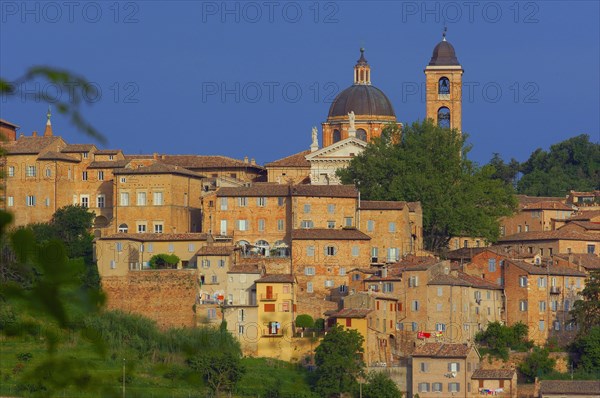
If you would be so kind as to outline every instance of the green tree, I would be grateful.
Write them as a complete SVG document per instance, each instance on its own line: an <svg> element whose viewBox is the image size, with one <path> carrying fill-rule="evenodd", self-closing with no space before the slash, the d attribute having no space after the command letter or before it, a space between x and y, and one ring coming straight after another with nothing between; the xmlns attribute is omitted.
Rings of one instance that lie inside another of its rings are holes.
<svg viewBox="0 0 600 398"><path fill-rule="evenodd" d="M478 167L466 157L471 148L466 143L466 135L454 130L442 129L429 120L404 126L402 132L394 125L386 127L379 138L373 140L361 154L353 158L350 167L337 171L344 184L356 184L365 200L391 200L420 201L423 207L424 240L426 248L437 252L446 247L450 237L458 235L479 236L494 242L499 236L499 217L511 215L516 207L516 200L510 186L492 177L495 170L492 166Z"/></svg>
<svg viewBox="0 0 600 398"><path fill-rule="evenodd" d="M357 385L357 378L362 372L364 368L364 364L362 360L364 338L359 332L353 329L345 329L338 325L336 325L327 333L315 351L315 363L317 367L315 374L316 379L315 386L315 391L322 397L330 397L356 391Z"/></svg>
<svg viewBox="0 0 600 398"><path fill-rule="evenodd" d="M180 260L178 256L174 254L170 254L160 253L162 254L157 254L151 257L149 261L149 264L152 269L157 269L172 268L176 267Z"/></svg>
<svg viewBox="0 0 600 398"><path fill-rule="evenodd" d="M582 369L589 374L600 374L600 323L590 329L587 333L579 335L570 347L572 352L578 355L578 368Z"/></svg>
<svg viewBox="0 0 600 398"><path fill-rule="evenodd" d="M594 327L600 325L600 270L592 270L586 281L585 288L582 290L581 295L583 299L575 301L573 308L570 312L573 321L579 328L579 335L585 335Z"/></svg>
<svg viewBox="0 0 600 398"><path fill-rule="evenodd" d="M205 382L212 392L218 397L224 392L231 392L243 375L245 371L240 355L236 353L228 351L222 352L212 351L210 352L201 354L193 358L188 361L189 366L201 374Z"/></svg>
<svg viewBox="0 0 600 398"><path fill-rule="evenodd" d="M486 352L495 357L503 359L504 361L508 360L509 354L509 349L522 351L532 347L533 343L527 339L528 333L528 326L520 322L510 326L506 326L498 322L493 322L488 324L486 329L477 333L474 340L481 346L484 347Z"/></svg>
<svg viewBox="0 0 600 398"><path fill-rule="evenodd" d="M600 189L600 144L591 142L588 135L582 134L550 146L549 153L539 148L532 153L527 161L521 164L522 177L517 185L519 193L537 196L562 196L570 190L585 191Z"/></svg>
<svg viewBox="0 0 600 398"><path fill-rule="evenodd" d="M494 153L492 158L488 164L493 167L494 171L491 178L500 180L516 189L517 182L517 178L520 168L520 163L516 159L512 158L509 163L505 163L503 159L501 158L499 153Z"/></svg>
<svg viewBox="0 0 600 398"><path fill-rule="evenodd" d="M367 376L367 384L363 388L363 398L401 398L402 394L393 380L389 376L389 375L383 372L370 372Z"/></svg>
<svg viewBox="0 0 600 398"><path fill-rule="evenodd" d="M302 337L305 330L305 328L312 328L314 325L314 320L311 315L305 314L301 314L297 316L295 323L297 328L298 327L302 328Z"/></svg>
<svg viewBox="0 0 600 398"><path fill-rule="evenodd" d="M528 382L533 382L536 377L541 378L553 372L556 361L549 357L549 349L536 346L523 362L519 365L518 369L526 378Z"/></svg>

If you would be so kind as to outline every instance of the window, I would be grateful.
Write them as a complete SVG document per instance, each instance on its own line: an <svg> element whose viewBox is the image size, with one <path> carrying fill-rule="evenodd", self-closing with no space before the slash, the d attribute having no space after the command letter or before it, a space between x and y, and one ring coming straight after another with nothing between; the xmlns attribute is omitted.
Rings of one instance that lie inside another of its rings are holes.
<svg viewBox="0 0 600 398"><path fill-rule="evenodd" d="M154 233L163 233L163 224L161 223L154 223L153 228L154 226Z"/></svg>
<svg viewBox="0 0 600 398"><path fill-rule="evenodd" d="M238 197L237 199L239 208L240 207L246 207L248 204L248 198L246 197Z"/></svg>
<svg viewBox="0 0 600 398"><path fill-rule="evenodd" d="M173 253L174 251L174 244L170 243L169 242L168 248L168 252Z"/></svg>
<svg viewBox="0 0 600 398"><path fill-rule="evenodd" d="M543 288L545 288L547 284L546 283L546 277L539 277L538 280L538 287Z"/></svg>
<svg viewBox="0 0 600 398"><path fill-rule="evenodd" d="M496 271L496 260L492 258L488 260L488 271L491 273Z"/></svg>
<svg viewBox="0 0 600 398"><path fill-rule="evenodd" d="M195 245L193 243L189 243L191 244L188 244L188 252L194 252L195 250Z"/></svg>
<svg viewBox="0 0 600 398"><path fill-rule="evenodd" d="M358 257L359 255L359 247L357 246L352 246L352 256L354 257Z"/></svg>
<svg viewBox="0 0 600 398"><path fill-rule="evenodd" d="M394 222L389 222L388 224L388 228L389 232L396 232L396 223Z"/></svg>
<svg viewBox="0 0 600 398"><path fill-rule="evenodd" d="M451 120L450 111L447 107L440 107L437 114L438 118L438 126L442 128L450 128L451 124Z"/></svg>
<svg viewBox="0 0 600 398"><path fill-rule="evenodd" d="M528 283L528 279L527 276L520 276L519 279L519 286L522 287L527 287Z"/></svg>
<svg viewBox="0 0 600 398"><path fill-rule="evenodd" d="M541 312L545 312L546 310L546 301L539 301L539 311Z"/></svg>
<svg viewBox="0 0 600 398"><path fill-rule="evenodd" d="M26 205L30 207L31 207L35 206L36 202L36 200L35 196L29 195L26 198Z"/></svg>
<svg viewBox="0 0 600 398"><path fill-rule="evenodd" d="M129 193L125 192L121 192L120 197L120 205L123 206L129 206Z"/></svg>
<svg viewBox="0 0 600 398"><path fill-rule="evenodd" d="M153 251L153 245L152 243L148 243L146 246L146 250L148 253L152 253Z"/></svg>
<svg viewBox="0 0 600 398"><path fill-rule="evenodd" d="M137 195L137 205L140 206L145 206L146 204L146 192L138 192Z"/></svg>
<svg viewBox="0 0 600 398"><path fill-rule="evenodd" d="M457 362L452 362L448 363L448 371L451 372L459 372L460 368L460 364Z"/></svg>
<svg viewBox="0 0 600 398"><path fill-rule="evenodd" d="M311 211L311 205L309 204L304 204L303 208L303 212L306 213L310 213Z"/></svg>
<svg viewBox="0 0 600 398"><path fill-rule="evenodd" d="M277 227L278 231L283 231L285 227L285 224L283 219L279 219L278 221L277 219Z"/></svg>
<svg viewBox="0 0 600 398"><path fill-rule="evenodd" d="M305 267L304 273L308 276L311 276L315 275L315 268L313 267Z"/></svg>
<svg viewBox="0 0 600 398"><path fill-rule="evenodd" d="M418 276L410 276L408 281L409 283L409 287L417 287L418 285Z"/></svg>
<svg viewBox="0 0 600 398"><path fill-rule="evenodd" d="M378 261L378 248L376 247L372 247L371 250L371 262L373 263L377 263Z"/></svg>
<svg viewBox="0 0 600 398"><path fill-rule="evenodd" d="M590 254L594 254L595 252L595 245L593 244L588 244L587 247L587 253Z"/></svg>
<svg viewBox="0 0 600 398"><path fill-rule="evenodd" d="M258 197L257 200L257 206L260 207L265 207L267 202L267 198L265 197Z"/></svg>
<svg viewBox="0 0 600 398"><path fill-rule="evenodd" d="M31 165L26 167L26 177L35 177L36 175L36 167L35 165Z"/></svg>
<svg viewBox="0 0 600 398"><path fill-rule="evenodd" d="M432 392L442 392L442 383L432 383Z"/></svg>
<svg viewBox="0 0 600 398"><path fill-rule="evenodd" d="M123 233L127 233L128 231L128 225L126 224L120 224L118 228L118 232Z"/></svg>
<svg viewBox="0 0 600 398"><path fill-rule="evenodd" d="M116 262L115 260L111 260L110 263L110 267L111 269L115 269L116 267Z"/></svg>
<svg viewBox="0 0 600 398"><path fill-rule="evenodd" d="M307 282L307 290L306 288L307 293L313 293L313 283L311 282Z"/></svg>
<svg viewBox="0 0 600 398"><path fill-rule="evenodd" d="M421 392L429 392L430 384L426 382L423 382L418 384L418 391Z"/></svg>
<svg viewBox="0 0 600 398"><path fill-rule="evenodd" d="M103 181L104 179L104 171L98 171L97 176L99 181Z"/></svg>
<svg viewBox="0 0 600 398"><path fill-rule="evenodd" d="M529 232L529 225L526 224L525 227L525 232Z"/></svg>
<svg viewBox="0 0 600 398"><path fill-rule="evenodd" d="M207 315L208 319L216 319L217 315L216 309L214 308L212 308L207 310Z"/></svg>
<svg viewBox="0 0 600 398"><path fill-rule="evenodd" d="M228 208L228 198L224 197L223 197L221 198L220 199L220 210L227 210Z"/></svg>
<svg viewBox="0 0 600 398"><path fill-rule="evenodd" d="M121 252L122 250L122 244L121 242L117 242L115 245L116 250L117 252Z"/></svg>
<svg viewBox="0 0 600 398"><path fill-rule="evenodd" d="M334 246L326 246L325 249L325 255L328 256L335 256L337 252L337 248Z"/></svg>
<svg viewBox="0 0 600 398"><path fill-rule="evenodd" d="M460 383L454 382L450 382L452 383L448 383L448 391L452 393L456 393L460 391Z"/></svg>
<svg viewBox="0 0 600 398"><path fill-rule="evenodd" d="M442 295L443 297L443 287L438 287L437 290L437 296L441 297Z"/></svg>
<svg viewBox="0 0 600 398"><path fill-rule="evenodd" d="M339 270L339 275L341 276L345 276L346 274L346 268L344 267L340 267Z"/></svg>
<svg viewBox="0 0 600 398"><path fill-rule="evenodd" d="M302 221L301 222L301 228L306 229L310 229L314 227L314 225L313 221L309 220L304 220Z"/></svg>
<svg viewBox="0 0 600 398"><path fill-rule="evenodd" d="M428 372L429 370L429 364L425 362L421 362L420 365L420 371L424 373Z"/></svg>
<svg viewBox="0 0 600 398"><path fill-rule="evenodd" d="M441 77L438 82L438 95L443 96L448 96L450 93L450 83L448 78L446 77Z"/></svg>
<svg viewBox="0 0 600 398"><path fill-rule="evenodd" d="M438 312L442 312L443 310L443 305L441 303L437 303L436 306L436 311Z"/></svg>
<svg viewBox="0 0 600 398"><path fill-rule="evenodd" d="M88 208L89 208L89 196L87 195L81 195L80 197L80 201L81 207Z"/></svg>
<svg viewBox="0 0 600 398"><path fill-rule="evenodd" d="M325 283L324 284L326 288L330 288L334 286L334 281L332 280L325 280Z"/></svg>
<svg viewBox="0 0 600 398"><path fill-rule="evenodd" d="M527 311L528 307L528 303L527 300L520 300L519 303L519 310L523 312L523 311Z"/></svg>
<svg viewBox="0 0 600 398"><path fill-rule="evenodd" d="M218 261L218 267L220 268L224 268L225 266L225 260L221 259L219 260ZM240 278L241 280L241 277Z"/></svg>
<svg viewBox="0 0 600 398"><path fill-rule="evenodd" d="M545 322L544 320L540 320L539 323L539 331L544 331L545 329Z"/></svg>
<svg viewBox="0 0 600 398"><path fill-rule="evenodd" d="M336 128L333 132L333 134L332 139L333 143L337 142L341 140L341 134L339 130L337 129Z"/></svg>
<svg viewBox="0 0 600 398"><path fill-rule="evenodd" d="M351 217L345 217L344 220L344 225L347 227L352 227L353 225L353 218Z"/></svg>
<svg viewBox="0 0 600 398"><path fill-rule="evenodd" d="M306 247L307 256L310 257L314 257L315 253L315 247L311 245Z"/></svg>
<svg viewBox="0 0 600 398"><path fill-rule="evenodd" d="M345 322L346 327L351 327L352 325L352 318L347 318L346 317Z"/></svg>
<svg viewBox="0 0 600 398"><path fill-rule="evenodd" d="M398 248L388 248L387 251L387 261L390 262L398 261L399 257L399 252Z"/></svg>
<svg viewBox="0 0 600 398"><path fill-rule="evenodd" d="M145 233L146 231L146 229L147 225L145 224L138 224L137 227L137 232L140 233Z"/></svg>
<svg viewBox="0 0 600 398"><path fill-rule="evenodd" d="M105 206L105 195L97 195L97 207L100 208L104 208Z"/></svg>
<svg viewBox="0 0 600 398"><path fill-rule="evenodd" d="M45 169L45 176L47 177L51 177L52 175L52 171L49 167Z"/></svg>
<svg viewBox="0 0 600 398"><path fill-rule="evenodd" d="M570 309L570 302L569 300L565 300L564 303L564 311L569 311Z"/></svg>
<svg viewBox="0 0 600 398"><path fill-rule="evenodd" d="M283 206L285 203L285 198L283 197L278 197L278 206Z"/></svg>
<svg viewBox="0 0 600 398"><path fill-rule="evenodd" d="M440 332L444 332L446 329L446 325L443 323L436 323L436 331Z"/></svg>
<svg viewBox="0 0 600 398"><path fill-rule="evenodd" d="M329 214L334 214L335 212L335 204L329 204L328 203L327 208Z"/></svg>
<svg viewBox="0 0 600 398"><path fill-rule="evenodd" d="M87 181L88 179L88 173L87 171L83 171L82 174L82 181Z"/></svg>
<svg viewBox="0 0 600 398"><path fill-rule="evenodd" d="M7 203L8 207L13 207L14 205L14 198L13 196L9 196L7 199Z"/></svg>
<svg viewBox="0 0 600 398"><path fill-rule="evenodd" d="M375 223L373 220L368 220L367 223L367 230L368 232L372 232L374 231L374 227Z"/></svg>
<svg viewBox="0 0 600 398"><path fill-rule="evenodd" d="M335 227L335 221L327 221L327 227L330 229L334 229Z"/></svg>
<svg viewBox="0 0 600 398"><path fill-rule="evenodd" d="M385 293L392 293L394 289L393 288L393 283L391 282L384 282L382 286L382 292Z"/></svg>
<svg viewBox="0 0 600 398"><path fill-rule="evenodd" d="M259 219L258 222L258 230L262 232L263 231L265 230L265 220L263 219Z"/></svg>
<svg viewBox="0 0 600 398"><path fill-rule="evenodd" d="M420 305L418 300L413 300L411 303L411 309L413 312L417 312L419 309Z"/></svg>
<svg viewBox="0 0 600 398"><path fill-rule="evenodd" d="M248 220L237 220L237 227L238 231L248 231L249 229L249 225Z"/></svg>
<svg viewBox="0 0 600 398"><path fill-rule="evenodd" d="M553 320L553 328L555 331L559 331L560 329L560 321L555 320L554 322Z"/></svg>
<svg viewBox="0 0 600 398"><path fill-rule="evenodd" d="M8 177L14 177L15 173L15 167L13 166L9 166L8 169Z"/></svg>
<svg viewBox="0 0 600 398"><path fill-rule="evenodd" d="M415 322L411 322L411 327L412 331L417 331L418 329L418 324Z"/></svg>
<svg viewBox="0 0 600 398"><path fill-rule="evenodd" d="M575 284L576 288L580 288L581 286L581 278L575 278Z"/></svg>
<svg viewBox="0 0 600 398"><path fill-rule="evenodd" d="M558 301L556 300L552 300L551 303L551 310L554 311L558 311Z"/></svg>
<svg viewBox="0 0 600 398"><path fill-rule="evenodd" d="M216 275L212 275L211 278L211 283L213 284L217 284L218 282L218 276Z"/></svg>
<svg viewBox="0 0 600 398"><path fill-rule="evenodd" d="M206 259L205 259L201 261L201 264L202 268L206 268L204 269L210 268L210 260Z"/></svg>

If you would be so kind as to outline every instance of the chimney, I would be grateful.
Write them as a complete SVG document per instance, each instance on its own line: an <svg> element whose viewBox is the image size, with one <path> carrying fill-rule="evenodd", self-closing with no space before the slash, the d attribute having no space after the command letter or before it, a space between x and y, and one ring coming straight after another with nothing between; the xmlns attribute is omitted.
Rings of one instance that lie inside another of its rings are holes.
<svg viewBox="0 0 600 398"><path fill-rule="evenodd" d="M161 159L164 160L166 159L166 155L161 155Z"/></svg>
<svg viewBox="0 0 600 398"><path fill-rule="evenodd" d="M384 278L388 276L388 271L387 267L383 267L382 272L382 277L384 277Z"/></svg>
<svg viewBox="0 0 600 398"><path fill-rule="evenodd" d="M256 165L256 162L254 158L253 159L252 157L251 162L252 165Z"/></svg>
<svg viewBox="0 0 600 398"><path fill-rule="evenodd" d="M244 159L244 163L246 163L247 165L248 161L248 156L245 156Z"/></svg>
<svg viewBox="0 0 600 398"><path fill-rule="evenodd" d="M158 153L154 152L156 153L153 153L153 158L154 160L158 160L159 156Z"/></svg>
<svg viewBox="0 0 600 398"><path fill-rule="evenodd" d="M33 131L32 136L33 137L37 137L37 131Z"/></svg>

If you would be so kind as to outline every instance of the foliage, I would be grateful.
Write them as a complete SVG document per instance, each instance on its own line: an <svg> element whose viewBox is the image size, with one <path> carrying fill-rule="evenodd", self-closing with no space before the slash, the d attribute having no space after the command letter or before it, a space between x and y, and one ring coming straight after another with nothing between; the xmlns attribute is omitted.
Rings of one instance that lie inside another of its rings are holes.
<svg viewBox="0 0 600 398"><path fill-rule="evenodd" d="M241 356L232 352L214 352L203 353L188 359L188 365L194 370L199 372L202 376L207 385L213 393L219 396L221 392L228 392L232 391L237 383L241 378L245 371L245 369L241 362Z"/></svg>
<svg viewBox="0 0 600 398"><path fill-rule="evenodd" d="M175 254L170 254L160 253L162 254L157 254L151 257L149 261L149 264L152 269L175 268L181 259Z"/></svg>
<svg viewBox="0 0 600 398"><path fill-rule="evenodd" d="M480 168L466 158L470 148L466 143L466 135L454 130L442 129L429 120L404 126L401 133L396 125L386 127L379 138L374 139L361 154L353 158L349 167L337 172L344 184L356 184L365 200L389 200L420 201L423 208L423 224L425 245L428 250L438 251L446 247L450 237L459 235L480 236L489 241L496 241L499 235L498 217L511 215L517 206L510 186L492 177L495 171L490 165Z"/></svg>
<svg viewBox="0 0 600 398"><path fill-rule="evenodd" d="M401 398L402 394L395 382L391 379L387 373L381 372L372 372L367 375L367 384L363 388L363 398Z"/></svg>
<svg viewBox="0 0 600 398"><path fill-rule="evenodd" d="M489 163L489 166L493 167L494 171L491 176L491 178L499 180L506 184L511 186L516 189L518 175L520 170L520 163L516 159L512 158L509 163L505 163L503 159L501 158L499 153L494 153L492 158Z"/></svg>
<svg viewBox="0 0 600 398"><path fill-rule="evenodd" d="M600 325L598 325L592 327L587 333L579 335L570 347L572 352L578 356L578 369L590 374L600 374Z"/></svg>
<svg viewBox="0 0 600 398"><path fill-rule="evenodd" d="M357 386L357 377L363 370L364 364L361 358L363 351L362 345L364 340L363 336L357 331L353 329L345 329L338 325L336 325L327 333L315 351L315 362L317 367L316 374L315 390L318 395L322 397L331 397L332 395L355 391Z"/></svg>
<svg viewBox="0 0 600 398"><path fill-rule="evenodd" d="M531 348L533 343L527 340L528 332L528 326L520 322L510 326L505 326L498 322L490 322L486 329L477 333L475 337L475 341L486 348L486 352L495 357L503 359L504 361L508 360L509 354L509 349L521 351Z"/></svg>
<svg viewBox="0 0 600 398"><path fill-rule="evenodd" d="M531 352L519 366L518 369L526 378L528 382L533 382L536 377L541 378L553 372L556 361L549 357L549 349L535 346Z"/></svg>
<svg viewBox="0 0 600 398"><path fill-rule="evenodd" d="M314 324L314 329L319 332L324 330L325 328L325 320L322 318L316 318Z"/></svg>
<svg viewBox="0 0 600 398"><path fill-rule="evenodd" d="M312 328L315 324L314 320L311 315L305 314L301 314L296 317L296 327L300 327L304 330L306 328Z"/></svg>
<svg viewBox="0 0 600 398"><path fill-rule="evenodd" d="M583 191L589 191L600 188L600 144L591 142L588 135L582 134L550 146L549 153L539 148L532 153L527 161L521 164L521 171L523 175L518 184L518 193L536 196L562 196L570 190Z"/></svg>
<svg viewBox="0 0 600 398"><path fill-rule="evenodd" d="M570 312L573 321L579 328L579 336L585 335L590 331L592 327L600 325L600 270L592 270L586 281L585 288L582 290L581 295L583 299L575 301L573 308Z"/></svg>

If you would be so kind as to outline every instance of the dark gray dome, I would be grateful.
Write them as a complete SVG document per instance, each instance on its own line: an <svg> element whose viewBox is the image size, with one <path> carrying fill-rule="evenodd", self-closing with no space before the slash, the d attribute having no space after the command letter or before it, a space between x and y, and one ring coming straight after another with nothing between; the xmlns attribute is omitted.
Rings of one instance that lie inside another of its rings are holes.
<svg viewBox="0 0 600 398"><path fill-rule="evenodd" d="M371 85L361 84L356 84L341 92L335 99L331 105L328 117L345 116L352 111L357 115L389 116L396 117L390 101L381 90Z"/></svg>
<svg viewBox="0 0 600 398"><path fill-rule="evenodd" d="M437 44L433 51L431 59L429 63L430 66L439 66L456 65L460 65L456 55L454 47L447 41L443 40Z"/></svg>

